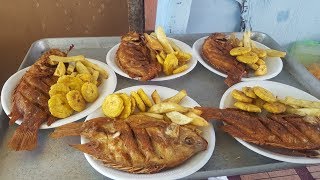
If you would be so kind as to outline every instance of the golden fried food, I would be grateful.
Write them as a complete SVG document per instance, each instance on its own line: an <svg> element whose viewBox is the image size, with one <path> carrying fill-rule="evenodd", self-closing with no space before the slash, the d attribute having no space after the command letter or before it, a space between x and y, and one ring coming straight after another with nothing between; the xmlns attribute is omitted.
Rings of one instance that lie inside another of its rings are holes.
<svg viewBox="0 0 320 180"><path fill-rule="evenodd" d="M257 62L259 58L256 54L250 51L251 52L246 53L242 55L237 56L236 59L241 62L247 64L253 64Z"/></svg>
<svg viewBox="0 0 320 180"><path fill-rule="evenodd" d="M131 114L132 110L132 104L130 96L128 96L128 95L124 93L119 93L121 94L118 94L123 101L124 107L124 108L121 113L119 117L119 118L124 119L126 118Z"/></svg>
<svg viewBox="0 0 320 180"><path fill-rule="evenodd" d="M174 70L173 69L173 74L177 74L182 72L188 69L188 65L186 64L184 65L183 65L179 67Z"/></svg>
<svg viewBox="0 0 320 180"><path fill-rule="evenodd" d="M155 104L157 104L161 102L161 100L160 96L157 91L158 90L154 90L152 94L151 95L152 98Z"/></svg>
<svg viewBox="0 0 320 180"><path fill-rule="evenodd" d="M276 102L276 98L271 92L266 89L259 86L254 86L256 87L253 87L254 92L258 97L267 102Z"/></svg>
<svg viewBox="0 0 320 180"><path fill-rule="evenodd" d="M181 113L176 111L174 111L166 113L166 116L173 122L180 125L183 125L191 123L193 120L193 118L191 118Z"/></svg>
<svg viewBox="0 0 320 180"><path fill-rule="evenodd" d="M267 54L265 50L264 49L256 48L252 48L252 52L253 52L257 54L259 58L263 58L267 56Z"/></svg>
<svg viewBox="0 0 320 180"><path fill-rule="evenodd" d="M257 62L255 63L260 66L261 65L265 65L266 64L265 61L259 58Z"/></svg>
<svg viewBox="0 0 320 180"><path fill-rule="evenodd" d="M268 102L264 104L263 107L266 110L271 113L277 114L282 113L286 111L286 106L283 104L278 102L270 103L268 103Z"/></svg>
<svg viewBox="0 0 320 180"><path fill-rule="evenodd" d="M192 109L189 110L189 112L191 112L195 113L195 114L200 116L203 112L201 110L192 108Z"/></svg>
<svg viewBox="0 0 320 180"><path fill-rule="evenodd" d="M161 51L163 50L163 48L159 41L155 38L154 38L146 33L144 33L144 36L147 42L147 44L151 49Z"/></svg>
<svg viewBox="0 0 320 180"><path fill-rule="evenodd" d="M104 114L108 117L114 118L119 116L120 115L124 108L124 104L123 100L119 95L115 94L111 94L106 97L102 105L102 109Z"/></svg>
<svg viewBox="0 0 320 180"><path fill-rule="evenodd" d="M79 78L84 82L94 82L93 79L92 75L90 74L86 73L84 74L78 74L75 76Z"/></svg>
<svg viewBox="0 0 320 180"><path fill-rule="evenodd" d="M238 47L234 48L230 50L230 55L235 56L242 55L247 53L251 51L251 48L249 47Z"/></svg>
<svg viewBox="0 0 320 180"><path fill-rule="evenodd" d="M67 74L72 74L74 72L75 68L75 63L73 62L69 62L68 65L67 70Z"/></svg>
<svg viewBox="0 0 320 180"><path fill-rule="evenodd" d="M80 61L85 59L86 58L82 55L72 56L66 57L54 55L50 55L49 58L51 61L62 62L66 63L71 62Z"/></svg>
<svg viewBox="0 0 320 180"><path fill-rule="evenodd" d="M261 76L267 74L267 66L264 64L263 64L259 66L257 70L255 70L254 74L257 76Z"/></svg>
<svg viewBox="0 0 320 180"><path fill-rule="evenodd" d="M297 108L299 109L291 108L287 108L287 111L285 112L292 114L296 114L302 116L313 116L320 117L320 109L316 108Z"/></svg>
<svg viewBox="0 0 320 180"><path fill-rule="evenodd" d="M157 104L156 104L152 106L149 110L149 112L154 113L160 113L158 114L165 113L175 111L185 113L183 112L188 112L190 108L184 107L176 103L168 102L162 102Z"/></svg>
<svg viewBox="0 0 320 180"><path fill-rule="evenodd" d="M164 64L164 60L158 53L156 56L157 61L162 65Z"/></svg>
<svg viewBox="0 0 320 180"><path fill-rule="evenodd" d="M241 91L234 89L231 94L233 98L234 98L239 101L243 102L250 103L252 102L252 98L249 97L245 95L245 93Z"/></svg>
<svg viewBox="0 0 320 180"><path fill-rule="evenodd" d="M173 53L174 51L170 44L162 27L160 27L160 26L156 28L155 31L157 37L159 41L164 49L164 51L168 54Z"/></svg>
<svg viewBox="0 0 320 180"><path fill-rule="evenodd" d="M193 119L190 123L197 126L208 126L209 124L206 120L198 115L191 111L190 111L185 114L185 115Z"/></svg>
<svg viewBox="0 0 320 180"><path fill-rule="evenodd" d="M291 105L295 106L311 108L316 108L320 109L320 102L318 101L311 101L298 99L288 96L283 100L281 102L287 105Z"/></svg>
<svg viewBox="0 0 320 180"><path fill-rule="evenodd" d="M53 95L60 94L66 95L70 90L70 88L66 85L62 83L57 83L53 85L50 87L49 94L51 98Z"/></svg>
<svg viewBox="0 0 320 180"><path fill-rule="evenodd" d="M57 95L53 95L48 101L48 105L50 113L55 117L60 118L65 118L70 116L73 112L73 110L68 103L66 96L61 94L55 94Z"/></svg>
<svg viewBox="0 0 320 180"><path fill-rule="evenodd" d="M192 57L192 55L190 53L184 52L180 50L179 52L178 50L176 54L175 54L178 60L184 62L188 62Z"/></svg>
<svg viewBox="0 0 320 180"><path fill-rule="evenodd" d="M285 57L286 56L286 52L284 52L276 50L270 49L266 49L267 56L272 57Z"/></svg>
<svg viewBox="0 0 320 180"><path fill-rule="evenodd" d="M64 75L65 75L66 71L66 68L64 63L63 62L59 62L55 71L53 75L55 76L59 76L60 77Z"/></svg>
<svg viewBox="0 0 320 180"><path fill-rule="evenodd" d="M76 90L81 91L81 88L84 82L80 79L80 78L69 75L65 75L60 77L59 78L57 82L57 83L61 83L64 84L70 88L70 90Z"/></svg>
<svg viewBox="0 0 320 180"><path fill-rule="evenodd" d="M187 94L186 90L182 90L180 91L175 95L171 97L164 100L163 102L169 102L176 103L180 103L184 97L185 98L187 95Z"/></svg>
<svg viewBox="0 0 320 180"><path fill-rule="evenodd" d="M135 111L136 107L136 103L135 99L131 96L130 95L131 103L131 113L132 115Z"/></svg>
<svg viewBox="0 0 320 180"><path fill-rule="evenodd" d="M245 31L243 34L243 46L246 47L251 47L251 38L250 40L251 35L251 31Z"/></svg>
<svg viewBox="0 0 320 180"><path fill-rule="evenodd" d="M241 102L236 102L234 105L235 107L244 111L253 112L261 112L261 108L260 108L257 106L252 104Z"/></svg>
<svg viewBox="0 0 320 180"><path fill-rule="evenodd" d="M257 98L257 97L252 88L250 87L243 87L242 90L243 93L247 96L251 98Z"/></svg>
<svg viewBox="0 0 320 180"><path fill-rule="evenodd" d="M167 75L171 75L176 67L177 67L179 62L178 61L178 60L174 54L172 52L170 55L169 53L164 61L163 66L163 72Z"/></svg>
<svg viewBox="0 0 320 180"><path fill-rule="evenodd" d="M95 101L98 97L99 96L99 92L97 86L95 84L88 82L87 82L83 84L81 88L81 93L83 97L86 101L90 103Z"/></svg>
<svg viewBox="0 0 320 180"><path fill-rule="evenodd" d="M90 74L89 70L87 68L84 64L81 63L83 62L78 61L77 63L76 61L76 66L75 67L78 73L83 74Z"/></svg>
<svg viewBox="0 0 320 180"><path fill-rule="evenodd" d="M86 106L86 103L83 97L82 96L80 91L76 90L71 90L73 91L69 91L66 95L66 96L68 103L72 109L78 112L80 112L84 110Z"/></svg>
<svg viewBox="0 0 320 180"><path fill-rule="evenodd" d="M251 69L256 70L259 68L259 65L255 64L247 64Z"/></svg>
<svg viewBox="0 0 320 180"><path fill-rule="evenodd" d="M138 94L134 91L133 92L132 90L131 95L135 100L137 106L140 111L145 112L146 110L146 109L145 105L143 101Z"/></svg>
<svg viewBox="0 0 320 180"><path fill-rule="evenodd" d="M89 67L94 69L94 70L98 71L100 75L103 79L107 79L108 77L109 76L107 71L97 65L93 63L92 63L86 59L82 60L81 59L82 64L86 66L88 70Z"/></svg>
<svg viewBox="0 0 320 180"><path fill-rule="evenodd" d="M148 96L143 90L141 87L137 92L140 97L146 106L151 107L153 105L152 102Z"/></svg>

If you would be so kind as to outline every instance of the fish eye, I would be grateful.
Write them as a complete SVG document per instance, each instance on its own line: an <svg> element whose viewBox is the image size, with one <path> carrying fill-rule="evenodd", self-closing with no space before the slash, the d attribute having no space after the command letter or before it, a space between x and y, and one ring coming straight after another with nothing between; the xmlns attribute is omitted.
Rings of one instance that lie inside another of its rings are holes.
<svg viewBox="0 0 320 180"><path fill-rule="evenodd" d="M191 137L186 137L184 140L186 144L190 145L194 144L194 139Z"/></svg>

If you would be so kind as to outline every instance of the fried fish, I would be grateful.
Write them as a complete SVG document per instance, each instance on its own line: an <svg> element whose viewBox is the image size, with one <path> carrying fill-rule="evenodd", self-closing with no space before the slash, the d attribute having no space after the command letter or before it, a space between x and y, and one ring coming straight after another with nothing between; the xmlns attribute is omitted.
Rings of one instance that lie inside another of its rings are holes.
<svg viewBox="0 0 320 180"><path fill-rule="evenodd" d="M37 143L37 138L38 130L41 124L45 122L49 125L57 119L51 115L48 108L49 93L50 86L57 82L57 77L53 76L56 66L50 65L49 60L49 55L65 56L67 54L57 49L51 49L43 54L30 68L23 76L14 91L12 97L12 107L11 112L9 115L10 119L9 124L11 125L19 119L23 120L20 126L16 130L13 135L8 144L9 148L10 148L16 151L25 150L32 150L36 147Z"/></svg>
<svg viewBox="0 0 320 180"><path fill-rule="evenodd" d="M247 74L247 72L244 64L238 61L237 61L235 57L230 55L230 50L236 47L233 43L228 40L225 34L219 33L214 33L208 37L205 41L202 47L202 53L206 60L214 67L222 71L228 75L227 80L226 78L225 82L229 87L241 81L241 78Z"/></svg>
<svg viewBox="0 0 320 180"><path fill-rule="evenodd" d="M148 48L144 40L143 35L135 32L131 32L121 37L121 42L116 54L116 62L119 67L131 77L134 78L138 77L140 80L145 81L155 78L161 71L161 66L156 59L156 57L151 55L152 50Z"/></svg>
<svg viewBox="0 0 320 180"><path fill-rule="evenodd" d="M184 162L199 152L207 149L207 141L196 132L186 126L181 126L147 116L141 115L132 115L124 120L117 120L104 117L97 118L84 122L71 123L57 128L51 135L52 138L58 138L66 136L83 136L91 141L85 144L76 144L71 146L85 153L89 154L95 158L103 162L106 166L131 173L154 173L175 167Z"/></svg>

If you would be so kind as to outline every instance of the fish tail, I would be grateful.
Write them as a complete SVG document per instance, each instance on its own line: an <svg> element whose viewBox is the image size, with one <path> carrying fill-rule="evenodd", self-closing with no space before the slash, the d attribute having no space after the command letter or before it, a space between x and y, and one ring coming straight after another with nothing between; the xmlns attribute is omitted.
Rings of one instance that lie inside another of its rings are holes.
<svg viewBox="0 0 320 180"><path fill-rule="evenodd" d="M38 128L33 128L35 127L29 128L27 127L22 124L17 128L9 142L8 145L9 148L16 151L26 150L30 151L36 148L37 144L38 130Z"/></svg>
<svg viewBox="0 0 320 180"><path fill-rule="evenodd" d="M55 139L67 136L79 136L81 132L81 128L83 124L83 122L79 122L75 123L70 123L59 127L55 129L55 130L50 136L50 137Z"/></svg>

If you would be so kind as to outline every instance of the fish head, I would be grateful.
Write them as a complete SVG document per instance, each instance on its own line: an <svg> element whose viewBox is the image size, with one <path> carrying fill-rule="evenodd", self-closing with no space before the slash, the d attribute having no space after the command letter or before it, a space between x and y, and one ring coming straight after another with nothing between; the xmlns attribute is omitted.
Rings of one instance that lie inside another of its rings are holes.
<svg viewBox="0 0 320 180"><path fill-rule="evenodd" d="M181 127L180 132L179 141L185 146L192 148L196 152L202 151L207 149L208 144L206 140L197 133L194 131L190 129L185 127Z"/></svg>

